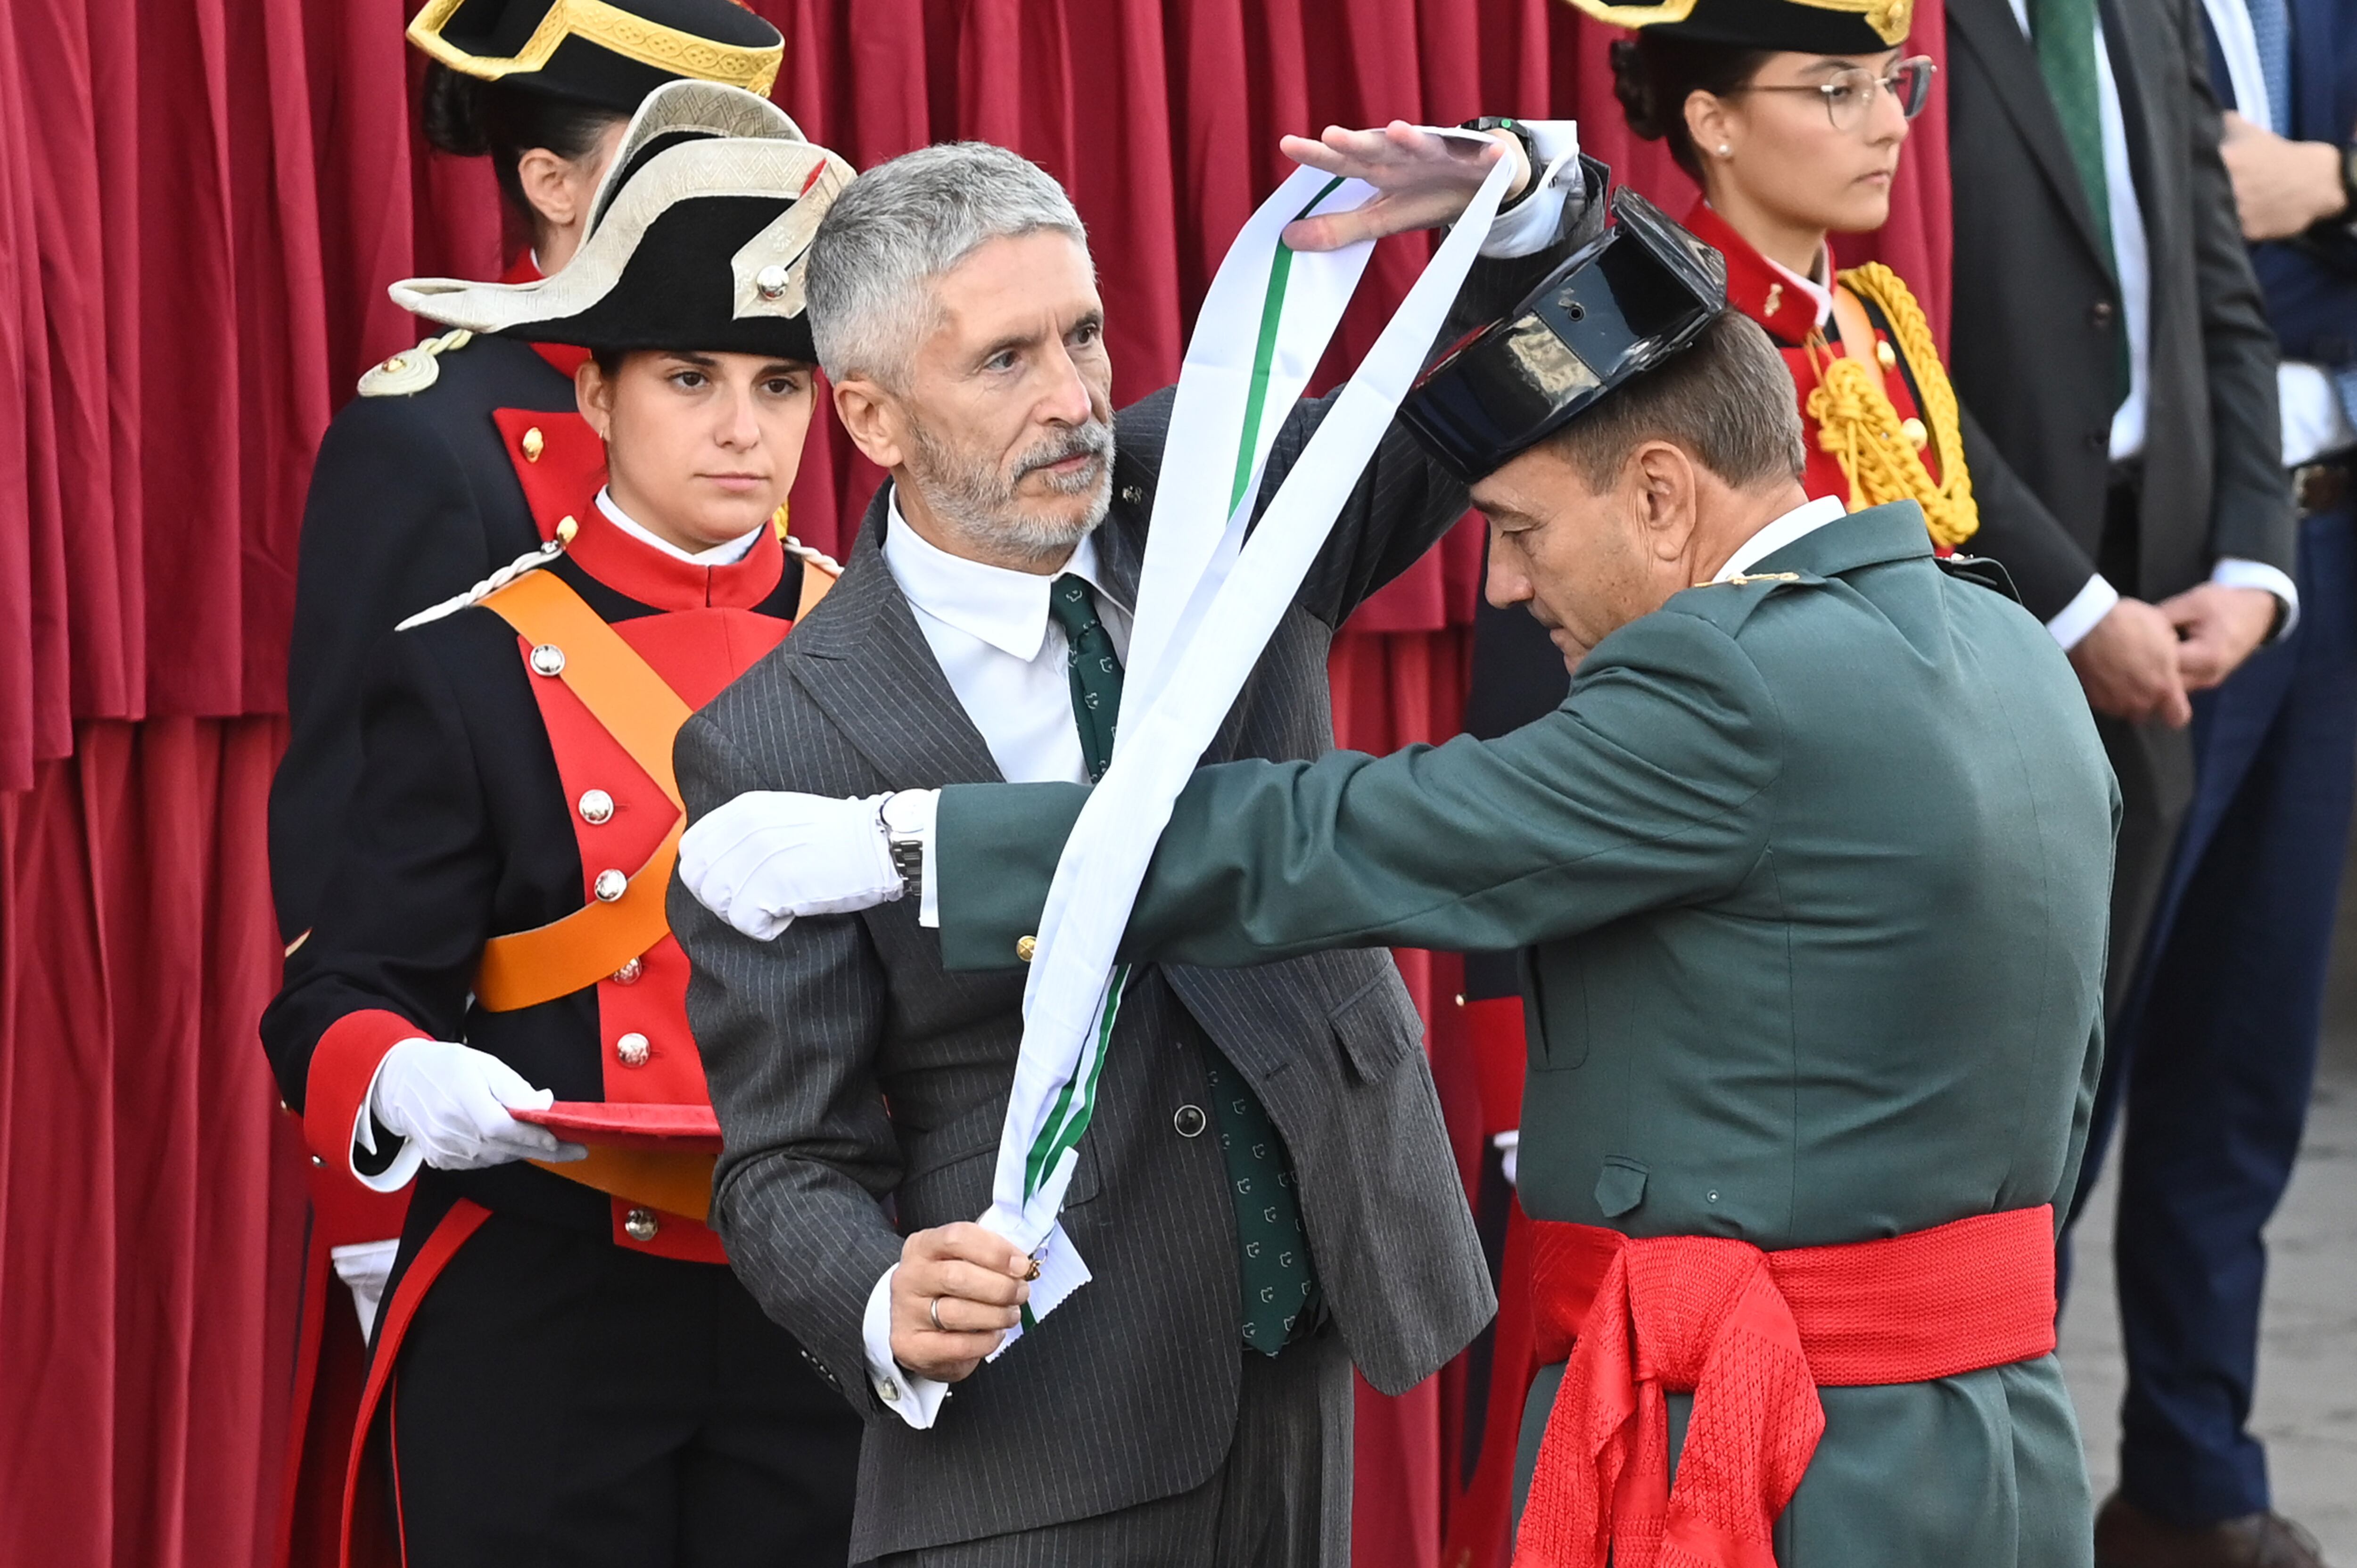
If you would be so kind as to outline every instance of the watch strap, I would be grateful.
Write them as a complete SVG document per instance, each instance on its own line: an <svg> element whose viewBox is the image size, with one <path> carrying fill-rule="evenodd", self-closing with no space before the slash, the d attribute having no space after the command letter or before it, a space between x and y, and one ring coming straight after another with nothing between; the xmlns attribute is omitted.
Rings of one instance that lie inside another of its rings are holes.
<svg viewBox="0 0 2357 1568"><path fill-rule="evenodd" d="M1539 188L1547 166L1540 156L1534 137L1522 123L1511 116L1481 115L1459 123L1458 129L1485 133L1502 130L1512 134L1521 146L1528 172L1523 189L1500 206L1500 212L1509 211L1535 194Z"/></svg>
<svg viewBox="0 0 2357 1568"><path fill-rule="evenodd" d="M886 841L890 860L901 881L903 896L912 899L921 898L924 862L924 842L919 834L896 832L886 813L895 795L888 795L877 806L877 825Z"/></svg>

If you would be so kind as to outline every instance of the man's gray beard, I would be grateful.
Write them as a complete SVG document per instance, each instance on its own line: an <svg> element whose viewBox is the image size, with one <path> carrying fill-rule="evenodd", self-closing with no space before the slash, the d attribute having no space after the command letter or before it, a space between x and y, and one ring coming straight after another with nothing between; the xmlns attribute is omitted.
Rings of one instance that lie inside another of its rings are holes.
<svg viewBox="0 0 2357 1568"><path fill-rule="evenodd" d="M910 472L931 510L945 527L986 555L1010 553L1028 560L1059 563L1105 518L1111 500L1115 434L1109 421L1094 420L1042 439L1018 456L1008 478L990 459L974 456L939 441L923 424L913 424ZM1092 474L1067 479L1043 475L1050 489L1074 495L1092 486L1095 492L1086 514L1078 519L1042 516L1023 510L1015 488L1030 471L1077 456L1093 453L1102 459Z"/></svg>

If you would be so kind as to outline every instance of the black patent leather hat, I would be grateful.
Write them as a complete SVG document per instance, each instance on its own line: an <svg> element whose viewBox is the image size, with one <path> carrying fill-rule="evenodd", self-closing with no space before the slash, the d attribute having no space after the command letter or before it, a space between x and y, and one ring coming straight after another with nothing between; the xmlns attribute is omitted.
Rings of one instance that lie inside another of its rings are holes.
<svg viewBox="0 0 2357 1568"><path fill-rule="evenodd" d="M1685 347L1727 308L1725 263L1717 252L1673 221L1644 198L1624 187L1606 203L1589 201L1598 230L1508 315L1462 339L1427 370L1401 408L1402 418L1439 460L1468 483L1478 480ZM1609 171L1583 156L1583 176L1599 192Z"/></svg>

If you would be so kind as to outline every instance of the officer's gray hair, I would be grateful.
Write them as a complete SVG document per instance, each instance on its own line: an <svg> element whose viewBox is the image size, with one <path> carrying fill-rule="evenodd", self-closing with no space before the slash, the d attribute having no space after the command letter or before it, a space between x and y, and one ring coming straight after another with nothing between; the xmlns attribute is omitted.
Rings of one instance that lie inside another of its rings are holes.
<svg viewBox="0 0 2357 1568"><path fill-rule="evenodd" d="M1806 463L1803 434L1790 370L1762 328L1731 308L1712 321L1690 346L1652 370L1631 381L1548 438L1556 454L1573 465L1592 489L1602 491L1617 482L1633 448L1647 439L1666 439L1684 448L1721 479L1738 489L1799 477Z"/></svg>
<svg viewBox="0 0 2357 1568"><path fill-rule="evenodd" d="M858 176L836 199L814 236L806 272L807 307L821 364L832 381L861 374L890 387L901 387L917 346L939 318L930 285L989 241L1045 231L1062 231L1085 246L1085 230L1065 190L1044 169L1010 150L981 142L934 145L891 159Z"/></svg>

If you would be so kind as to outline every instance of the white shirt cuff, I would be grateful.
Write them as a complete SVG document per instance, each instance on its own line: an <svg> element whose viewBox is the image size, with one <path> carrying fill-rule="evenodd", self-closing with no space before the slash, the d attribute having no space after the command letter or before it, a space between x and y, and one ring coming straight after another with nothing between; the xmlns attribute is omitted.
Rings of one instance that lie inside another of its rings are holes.
<svg viewBox="0 0 2357 1568"><path fill-rule="evenodd" d="M1534 254L1548 247L1559 231L1566 199L1581 189L1576 121L1520 121L1544 166L1533 172L1536 186L1516 206L1495 218L1479 254L1486 258L1509 259Z"/></svg>
<svg viewBox="0 0 2357 1568"><path fill-rule="evenodd" d="M2121 596L2100 574L2092 576L2065 608L2046 623L2049 632L2066 652L2074 648L2119 602Z"/></svg>
<svg viewBox="0 0 2357 1568"><path fill-rule="evenodd" d="M863 1319L863 1344L873 1390L879 1400L913 1429L930 1429L950 1388L948 1383L910 1374L898 1365L890 1349L890 1293L898 1264L883 1273L872 1290Z"/></svg>
<svg viewBox="0 0 2357 1568"><path fill-rule="evenodd" d="M350 1174L363 1187L381 1193L396 1191L409 1184L423 1165L423 1151L415 1139L406 1140L385 1169L372 1176L360 1171L356 1158L347 1158ZM377 1153L372 1129L375 1119L374 1096L385 1058L381 1058L356 1118L352 1139L352 1152ZM393 1049L411 1042L397 1042Z"/></svg>
<svg viewBox="0 0 2357 1568"><path fill-rule="evenodd" d="M2214 564L2210 580L2220 586L2263 589L2276 597L2283 606L2283 616L2270 641L2278 641L2291 633L2299 617L2299 600L2296 584L2287 574L2273 565L2244 558L2221 557Z"/></svg>
<svg viewBox="0 0 2357 1568"><path fill-rule="evenodd" d="M941 924L934 864L934 843L939 796L939 790L905 790L906 802L899 811L908 826L909 835L917 840L920 854L919 918L920 929L936 929Z"/></svg>

